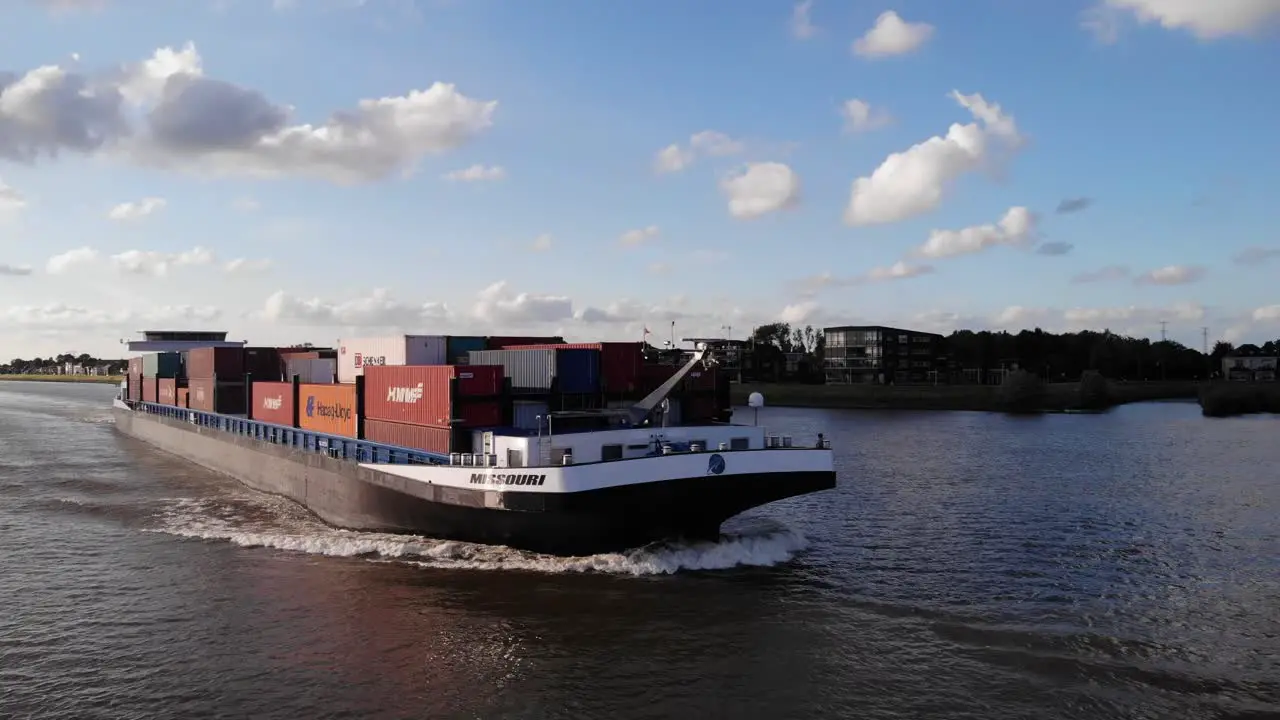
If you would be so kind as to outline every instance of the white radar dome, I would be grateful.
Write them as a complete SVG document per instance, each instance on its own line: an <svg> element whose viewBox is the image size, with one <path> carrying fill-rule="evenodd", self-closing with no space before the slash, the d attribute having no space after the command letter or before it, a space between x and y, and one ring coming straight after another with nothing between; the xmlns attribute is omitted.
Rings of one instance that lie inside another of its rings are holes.
<svg viewBox="0 0 1280 720"><path fill-rule="evenodd" d="M759 392L752 392L748 398L748 406L754 408L764 407L764 396Z"/></svg>

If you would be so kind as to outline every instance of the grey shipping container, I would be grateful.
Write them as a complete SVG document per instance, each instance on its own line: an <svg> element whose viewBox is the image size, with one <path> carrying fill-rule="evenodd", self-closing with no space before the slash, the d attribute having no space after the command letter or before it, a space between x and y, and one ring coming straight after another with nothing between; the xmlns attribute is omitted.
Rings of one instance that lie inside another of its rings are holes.
<svg viewBox="0 0 1280 720"><path fill-rule="evenodd" d="M182 358L180 354L176 352L149 353L143 356L143 376L152 378L161 377L171 378L183 376Z"/></svg>
<svg viewBox="0 0 1280 720"><path fill-rule="evenodd" d="M503 365L505 377L511 379L512 388L518 390L550 391L556 372L556 350L490 350L469 352L470 365Z"/></svg>
<svg viewBox="0 0 1280 720"><path fill-rule="evenodd" d="M548 404L540 401L533 401L515 400L513 404L513 427L525 430L536 430L539 426L539 417L543 418L541 422L545 425L548 412Z"/></svg>

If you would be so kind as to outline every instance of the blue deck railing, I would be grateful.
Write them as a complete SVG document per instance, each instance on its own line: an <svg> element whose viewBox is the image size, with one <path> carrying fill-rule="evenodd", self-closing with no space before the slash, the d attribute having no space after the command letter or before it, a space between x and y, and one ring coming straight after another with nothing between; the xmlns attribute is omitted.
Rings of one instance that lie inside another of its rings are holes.
<svg viewBox="0 0 1280 720"><path fill-rule="evenodd" d="M128 403L135 410L162 417L166 417L256 440L323 455L337 459L368 463L399 464L449 464L449 455L332 435L233 416L194 410L174 406L135 401Z"/></svg>

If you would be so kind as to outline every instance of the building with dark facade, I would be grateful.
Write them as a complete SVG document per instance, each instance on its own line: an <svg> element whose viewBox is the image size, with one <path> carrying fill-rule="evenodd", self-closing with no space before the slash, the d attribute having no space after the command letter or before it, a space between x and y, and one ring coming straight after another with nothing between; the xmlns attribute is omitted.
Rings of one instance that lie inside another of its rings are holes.
<svg viewBox="0 0 1280 720"><path fill-rule="evenodd" d="M824 369L827 384L843 384L866 383L899 384L933 383L939 376L937 371L945 371L944 338L939 334L882 326L843 326L824 329L825 344Z"/></svg>

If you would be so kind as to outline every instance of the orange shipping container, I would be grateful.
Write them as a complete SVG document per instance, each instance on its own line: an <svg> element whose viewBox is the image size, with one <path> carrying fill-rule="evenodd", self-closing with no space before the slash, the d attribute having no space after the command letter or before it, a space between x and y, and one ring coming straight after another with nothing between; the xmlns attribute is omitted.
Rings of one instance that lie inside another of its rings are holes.
<svg viewBox="0 0 1280 720"><path fill-rule="evenodd" d="M356 385L346 384L301 384L299 388L299 427L310 431L346 437L356 437L358 425L356 410Z"/></svg>
<svg viewBox="0 0 1280 720"><path fill-rule="evenodd" d="M189 395L189 388L179 388L177 391L177 407L189 408L189 403L188 399Z"/></svg>

